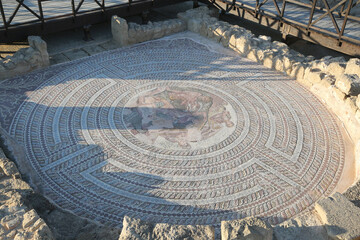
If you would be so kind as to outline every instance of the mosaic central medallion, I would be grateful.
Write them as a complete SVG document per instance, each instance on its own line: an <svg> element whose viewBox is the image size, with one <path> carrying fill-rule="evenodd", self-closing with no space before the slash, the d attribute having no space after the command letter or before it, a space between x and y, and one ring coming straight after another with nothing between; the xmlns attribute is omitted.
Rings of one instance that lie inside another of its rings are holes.
<svg viewBox="0 0 360 240"><path fill-rule="evenodd" d="M343 137L333 116L319 100L293 80L253 62L222 52L209 50L208 46L186 38L154 41L97 55L89 58L39 71L26 76L2 82L0 89L0 124L23 149L30 176L42 192L57 205L80 216L113 226L120 226L124 215L150 221L177 224L210 224L218 227L221 221L253 216L266 218L270 223L275 224L292 217L311 207L320 198L330 195L337 185L342 172L345 157Z"/></svg>
<svg viewBox="0 0 360 240"><path fill-rule="evenodd" d="M184 88L172 86L164 87L157 87L141 93L131 99L123 110L122 115L122 120L124 125L138 140L157 147L165 149L183 149L192 150L206 148L224 140L234 132L237 117L234 108L219 96L204 90L206 85L202 86Z"/></svg>

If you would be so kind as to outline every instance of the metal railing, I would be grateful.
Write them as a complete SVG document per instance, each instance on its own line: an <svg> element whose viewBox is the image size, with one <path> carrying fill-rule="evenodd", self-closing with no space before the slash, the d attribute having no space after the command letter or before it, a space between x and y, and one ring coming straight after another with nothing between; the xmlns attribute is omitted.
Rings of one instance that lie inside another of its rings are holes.
<svg viewBox="0 0 360 240"><path fill-rule="evenodd" d="M221 9L223 13L231 12L243 18L265 25L262 21L264 17L273 20L272 24L268 23L268 27L281 31L284 36L288 34L283 27L285 25L288 27L297 28L297 31L293 31L294 33L288 35L297 35L317 43L337 50L342 51L339 47L343 45L344 41L349 42L353 45L343 52L350 53L354 48L359 55L360 51L360 17L350 13L355 6L360 5L360 0L341 0L335 3L331 6L327 0L313 0L306 3L295 0L233 0L203 0L203 2L211 3ZM306 19L300 20L292 17L292 13L287 13L287 7L290 5L298 7L299 11L307 12ZM354 37L354 34L348 34L347 28L349 21L357 24L358 28L359 36ZM326 17L330 18L326 27L316 26L320 21L325 19ZM323 38L329 37L333 39L326 43L324 39L319 40L318 37ZM333 44L336 39L336 46L332 47ZM319 33L323 34L325 37L317 35ZM278 23L274 28L274 21ZM308 37L312 34L312 38Z"/></svg>
<svg viewBox="0 0 360 240"><path fill-rule="evenodd" d="M14 26L29 23L27 22L15 24L12 24L13 20L17 14L20 8L21 7L25 8L31 14L36 17L36 20L29 21L31 22L41 21L43 24L45 20L47 20L67 16L72 15L75 19L79 13L84 2L83 0L75 4L75 0L69 0L71 3L72 13L65 13L59 16L46 18L44 16L43 3L41 3L49 0L36 0L37 4L37 9L31 8L23 2L26 0L16 0L17 5L12 13L8 17L4 10L3 0L0 0L0 8L1 18L3 25L1 26L7 30L10 26ZM98 9L95 8L91 10L96 10L101 9L104 13L106 10L106 5L105 0L92 0L98 5ZM132 0L128 0L127 4L123 2L119 4L126 5L126 4L130 7L134 1ZM145 0L139 0L135 2L141 2ZM38 13L35 12L38 11Z"/></svg>
<svg viewBox="0 0 360 240"><path fill-rule="evenodd" d="M0 0L0 42L9 41L16 41L24 38L26 34L44 34L73 28L108 20L111 16L116 14L121 17L132 15L140 14L147 11L153 7L173 4L184 0L120 0L116 1L98 0L87 1L83 0L77 1L74 0L62 1L59 6L65 2L68 3L68 8L62 12L54 14L48 9L46 4L51 2L53 5L56 0L32 0L29 4L24 0L15 0L12 4L13 10L9 12L9 2L6 0ZM21 21L14 21L19 14L23 18ZM89 5L84 6L84 2L87 4L91 3L94 6L89 7Z"/></svg>

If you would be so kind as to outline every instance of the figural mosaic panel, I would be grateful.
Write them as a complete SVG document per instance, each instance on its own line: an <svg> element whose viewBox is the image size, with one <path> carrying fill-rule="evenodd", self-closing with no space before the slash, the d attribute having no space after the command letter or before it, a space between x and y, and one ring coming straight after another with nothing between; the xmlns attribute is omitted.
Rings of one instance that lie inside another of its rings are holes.
<svg viewBox="0 0 360 240"><path fill-rule="evenodd" d="M309 208L318 199L331 193L339 180L344 162L344 147L343 138L333 117L319 100L293 80L248 60L209 50L206 46L189 39L179 39L154 41L105 53L71 63L46 69L28 76L5 81L2 87L1 103L2 126L24 149L26 160L40 180L38 184L46 196L59 206L80 216L116 226L121 224L123 215L127 215L149 221L177 224L207 224L218 225L220 221L241 218L252 215L265 218L274 224L289 218ZM12 99L14 95L23 100L19 102Z"/></svg>

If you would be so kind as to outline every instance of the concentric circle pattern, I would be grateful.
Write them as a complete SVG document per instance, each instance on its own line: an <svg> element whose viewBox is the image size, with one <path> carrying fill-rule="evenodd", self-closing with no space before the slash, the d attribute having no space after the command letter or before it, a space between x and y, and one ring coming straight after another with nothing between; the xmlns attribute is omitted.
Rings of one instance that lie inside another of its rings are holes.
<svg viewBox="0 0 360 240"><path fill-rule="evenodd" d="M219 224L221 220L235 219L253 215L267 218L273 224L293 216L308 208L319 198L332 192L340 177L345 157L343 139L338 127L332 116L316 98L294 81L250 61L216 52L190 39L179 39L155 41L99 55L74 63L46 81L34 91L28 93L28 99L19 108L10 128L10 134L25 147L27 159L40 178L44 194L61 207L78 215L114 225L120 224L124 214L150 221L180 224Z"/></svg>

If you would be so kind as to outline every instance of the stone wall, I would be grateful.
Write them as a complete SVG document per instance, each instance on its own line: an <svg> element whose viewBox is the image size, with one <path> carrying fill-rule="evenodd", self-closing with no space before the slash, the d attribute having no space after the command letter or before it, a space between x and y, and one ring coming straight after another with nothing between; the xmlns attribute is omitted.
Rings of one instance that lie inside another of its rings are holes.
<svg viewBox="0 0 360 240"><path fill-rule="evenodd" d="M127 23L126 20L116 16L113 16L111 24L112 33L114 41L120 46L125 46L133 44L147 41L160 38L169 35L179 32L184 31L186 28L185 22L179 19L173 19L154 23L150 22L145 25L141 25L134 23Z"/></svg>
<svg viewBox="0 0 360 240"><path fill-rule="evenodd" d="M32 194L33 191L29 185L21 179L20 174L14 162L8 160L2 150L0 148L0 228L0 239L19 239L49 240L54 239L49 228L43 219L39 217L36 211L25 204L28 195Z"/></svg>
<svg viewBox="0 0 360 240"><path fill-rule="evenodd" d="M29 36L28 38L29 48L24 48L19 50L12 56L5 57L0 63L0 80L12 77L21 74L29 72L49 65L49 56L47 50L47 46L46 42L41 39L40 37L36 36Z"/></svg>

